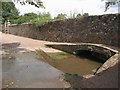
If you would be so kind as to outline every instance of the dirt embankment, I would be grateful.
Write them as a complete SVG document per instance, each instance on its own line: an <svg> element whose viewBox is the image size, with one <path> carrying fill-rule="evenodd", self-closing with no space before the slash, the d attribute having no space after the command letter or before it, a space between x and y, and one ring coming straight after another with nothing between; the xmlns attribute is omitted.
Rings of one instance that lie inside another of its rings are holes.
<svg viewBox="0 0 120 90"><path fill-rule="evenodd" d="M120 30L118 28L118 22L120 14L107 14L109 15L92 16L86 17L82 17L78 19L70 19L62 21L59 21L49 22L43 25L44 26L36 27L35 25L27 24L12 26L10 26L10 33L13 34L21 36L23 36L35 39L42 40L52 41L59 42L77 42L88 43L86 42L93 43L97 43L109 45L113 46L120 47L120 45L118 45L118 43L120 40L120 35L119 37Z"/></svg>

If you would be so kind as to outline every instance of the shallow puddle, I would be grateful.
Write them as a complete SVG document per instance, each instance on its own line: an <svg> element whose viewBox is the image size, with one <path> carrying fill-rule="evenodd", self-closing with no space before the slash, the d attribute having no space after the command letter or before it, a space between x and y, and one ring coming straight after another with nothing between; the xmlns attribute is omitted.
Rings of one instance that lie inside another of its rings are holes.
<svg viewBox="0 0 120 90"><path fill-rule="evenodd" d="M33 52L29 52L31 53L16 54L15 58L4 57L2 60L2 87L4 88L6 87L11 88L9 87L16 88L62 88L64 87L63 83L59 80L61 76L61 74L63 74L64 73L56 69L50 65L42 61L38 60L37 61L36 54Z"/></svg>

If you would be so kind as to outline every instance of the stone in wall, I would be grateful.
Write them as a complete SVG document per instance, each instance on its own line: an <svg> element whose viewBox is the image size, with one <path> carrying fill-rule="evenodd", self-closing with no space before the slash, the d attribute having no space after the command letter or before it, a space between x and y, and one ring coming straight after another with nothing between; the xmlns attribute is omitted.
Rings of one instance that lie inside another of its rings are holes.
<svg viewBox="0 0 120 90"><path fill-rule="evenodd" d="M108 14L106 15L94 16L84 17L77 19L70 19L58 21L49 22L45 24L42 26L37 27L34 25L29 24L25 25L22 25L10 26L10 33L13 34L21 36L23 36L35 39L42 40L52 41L59 42L74 42L91 43L95 43L104 44L112 46L119 47L118 43L120 39L119 32L120 34L118 27L118 19L120 15L120 14Z"/></svg>

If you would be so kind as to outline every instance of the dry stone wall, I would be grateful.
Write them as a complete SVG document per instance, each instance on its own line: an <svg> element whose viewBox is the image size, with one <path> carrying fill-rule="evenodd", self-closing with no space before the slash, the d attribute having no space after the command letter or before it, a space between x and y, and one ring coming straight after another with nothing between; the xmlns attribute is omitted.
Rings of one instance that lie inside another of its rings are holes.
<svg viewBox="0 0 120 90"><path fill-rule="evenodd" d="M17 25L11 26L10 25L9 30L10 28L9 33L17 35L31 38L41 40L53 41L58 42L72 42L93 43L104 44L113 46L120 47L119 43L118 42L120 41L120 37L119 35L120 31L118 27L119 18L120 14L106 14L108 15L92 16L86 17L82 17L78 19L69 19L61 21L52 21L45 24L41 26L37 27L36 25L29 24Z"/></svg>

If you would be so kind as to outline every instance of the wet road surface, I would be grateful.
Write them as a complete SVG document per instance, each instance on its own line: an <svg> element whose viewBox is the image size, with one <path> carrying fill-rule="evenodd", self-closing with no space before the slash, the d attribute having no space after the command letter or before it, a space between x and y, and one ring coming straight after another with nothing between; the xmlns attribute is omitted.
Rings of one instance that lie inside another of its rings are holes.
<svg viewBox="0 0 120 90"><path fill-rule="evenodd" d="M30 52L30 53L17 54L16 56L17 57L13 59L5 58L2 59L2 77L3 81L2 85L3 87L22 88L62 88L64 87L63 83L59 80L61 76L63 73L60 71L56 69L48 64L36 59L36 56L34 52Z"/></svg>

